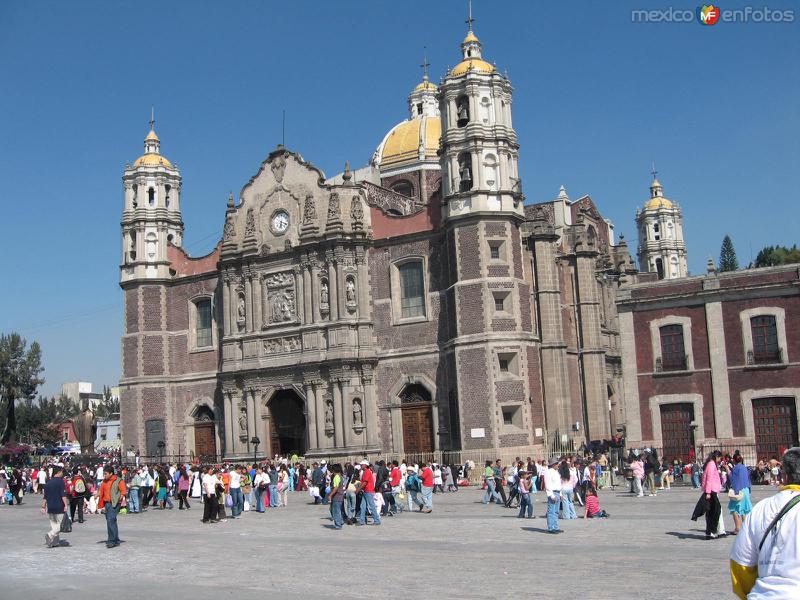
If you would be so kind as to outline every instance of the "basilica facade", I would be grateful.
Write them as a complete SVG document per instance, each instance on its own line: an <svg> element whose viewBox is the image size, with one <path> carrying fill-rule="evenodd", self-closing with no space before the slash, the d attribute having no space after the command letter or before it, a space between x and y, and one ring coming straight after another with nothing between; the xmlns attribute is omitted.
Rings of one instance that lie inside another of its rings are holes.
<svg viewBox="0 0 800 600"><path fill-rule="evenodd" d="M526 202L519 174L519 145L512 121L513 90L510 81L484 58L482 44L471 29L460 46L460 62L436 86L426 75L408 96L408 117L384 135L368 165L328 177L295 151L278 145L237 195L228 199L222 240L208 256L190 257L182 247L181 175L161 151L160 140L152 128L145 141L145 153L125 169L121 282L125 300L125 331L122 341L121 415L123 444L146 455L248 456L287 453L322 456L500 449L527 455L551 444L608 438L624 420L620 337L615 301L617 287L638 277L628 249L588 195L572 201L563 187L551 201Z"/></svg>

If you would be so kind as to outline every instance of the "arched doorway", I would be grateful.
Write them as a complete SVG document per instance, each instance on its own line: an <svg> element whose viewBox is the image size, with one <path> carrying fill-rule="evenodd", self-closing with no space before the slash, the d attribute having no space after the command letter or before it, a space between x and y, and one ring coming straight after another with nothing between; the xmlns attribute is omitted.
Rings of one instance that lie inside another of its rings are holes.
<svg viewBox="0 0 800 600"><path fill-rule="evenodd" d="M216 445L215 427L213 411L207 406L204 405L197 408L194 414L194 449L195 455L200 457L209 456L216 457L217 452Z"/></svg>
<svg viewBox="0 0 800 600"><path fill-rule="evenodd" d="M429 391L423 386L419 384L409 384L404 387L400 394L403 431L403 439L404 453L429 453L434 451L434 438L432 412L432 399Z"/></svg>
<svg viewBox="0 0 800 600"><path fill-rule="evenodd" d="M279 390L269 403L270 419L270 454L288 455L296 453L302 456L307 451L306 420L303 401L294 390Z"/></svg>

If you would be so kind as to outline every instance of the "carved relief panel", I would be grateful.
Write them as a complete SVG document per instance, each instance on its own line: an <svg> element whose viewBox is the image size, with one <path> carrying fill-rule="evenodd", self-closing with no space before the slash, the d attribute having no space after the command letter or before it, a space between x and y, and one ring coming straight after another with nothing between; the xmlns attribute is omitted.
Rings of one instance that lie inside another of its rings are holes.
<svg viewBox="0 0 800 600"><path fill-rule="evenodd" d="M267 301L264 319L264 327L289 323L297 320L296 292L294 275L292 271L287 271L268 275L264 279Z"/></svg>

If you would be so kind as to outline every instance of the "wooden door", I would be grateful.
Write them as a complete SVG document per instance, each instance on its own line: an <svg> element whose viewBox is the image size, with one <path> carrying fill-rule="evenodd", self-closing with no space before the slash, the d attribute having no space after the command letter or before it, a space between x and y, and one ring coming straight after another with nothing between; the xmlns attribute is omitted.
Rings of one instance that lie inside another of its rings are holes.
<svg viewBox="0 0 800 600"><path fill-rule="evenodd" d="M432 407L429 405L425 406L420 406L403 408L402 413L403 429L404 451L408 453L428 453L434 451L433 425L432 422Z"/></svg>
<svg viewBox="0 0 800 600"><path fill-rule="evenodd" d="M690 452L694 445L691 426L694 416L694 406L690 403L661 404L660 410L663 447L661 457L670 462L677 459L688 462Z"/></svg>
<svg viewBox="0 0 800 600"><path fill-rule="evenodd" d="M195 456L212 456L216 457L216 444L214 430L214 424L210 422L195 423Z"/></svg>
<svg viewBox="0 0 800 600"><path fill-rule="evenodd" d="M753 416L757 455L759 459L769 460L775 455L779 460L784 450L798 445L798 426L795 399L791 397L777 397L773 398L753 399Z"/></svg>

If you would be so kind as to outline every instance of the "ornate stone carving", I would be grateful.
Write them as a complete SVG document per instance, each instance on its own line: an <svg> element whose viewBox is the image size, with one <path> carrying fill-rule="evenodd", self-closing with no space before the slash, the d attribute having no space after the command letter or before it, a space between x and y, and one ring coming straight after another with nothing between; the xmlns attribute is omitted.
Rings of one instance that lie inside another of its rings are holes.
<svg viewBox="0 0 800 600"><path fill-rule="evenodd" d="M294 274L290 271L267 275L265 279L265 283L267 287L267 306L268 308L266 325L273 325L293 321L296 317L296 302L295 304Z"/></svg>
<svg viewBox="0 0 800 600"><path fill-rule="evenodd" d="M361 182L367 192L367 204L378 208L388 214L398 214L406 216L420 212L424 207L422 203L417 203L415 199L386 188L365 181Z"/></svg>
<svg viewBox="0 0 800 600"><path fill-rule="evenodd" d="M303 216L303 225L310 225L316 223L317 216L314 197L313 194L307 194L305 200Z"/></svg>
<svg viewBox="0 0 800 600"><path fill-rule="evenodd" d="M245 233L244 233L245 237L253 237L255 234L255 219L254 212L252 208L247 210Z"/></svg>
<svg viewBox="0 0 800 600"><path fill-rule="evenodd" d="M241 437L247 437L247 409L245 403L239 403L239 412L238 421L239 433Z"/></svg>
<svg viewBox="0 0 800 600"><path fill-rule="evenodd" d="M224 230L224 241L230 241L236 234L235 227L232 214L229 214L226 219Z"/></svg>
<svg viewBox="0 0 800 600"><path fill-rule="evenodd" d="M338 193L334 192L330 196L328 209L328 213L327 217L328 221L335 221L339 219L341 214L340 208L339 197Z"/></svg>
<svg viewBox="0 0 800 600"><path fill-rule="evenodd" d="M274 177L277 182L281 183L284 176L286 164L286 154L279 154L274 157L270 166Z"/></svg>
<svg viewBox="0 0 800 600"><path fill-rule="evenodd" d="M351 204L351 217L354 227L357 225L361 225L363 221L364 215L363 207L361 199L358 195L354 195L352 199Z"/></svg>
<svg viewBox="0 0 800 600"><path fill-rule="evenodd" d="M355 398L353 401L353 424L354 428L358 429L363 427L363 416L361 402L359 398Z"/></svg>
<svg viewBox="0 0 800 600"><path fill-rule="evenodd" d="M288 337L268 339L263 341L264 353L266 355L271 355L296 352L300 351L302 346L300 336L288 336Z"/></svg>

